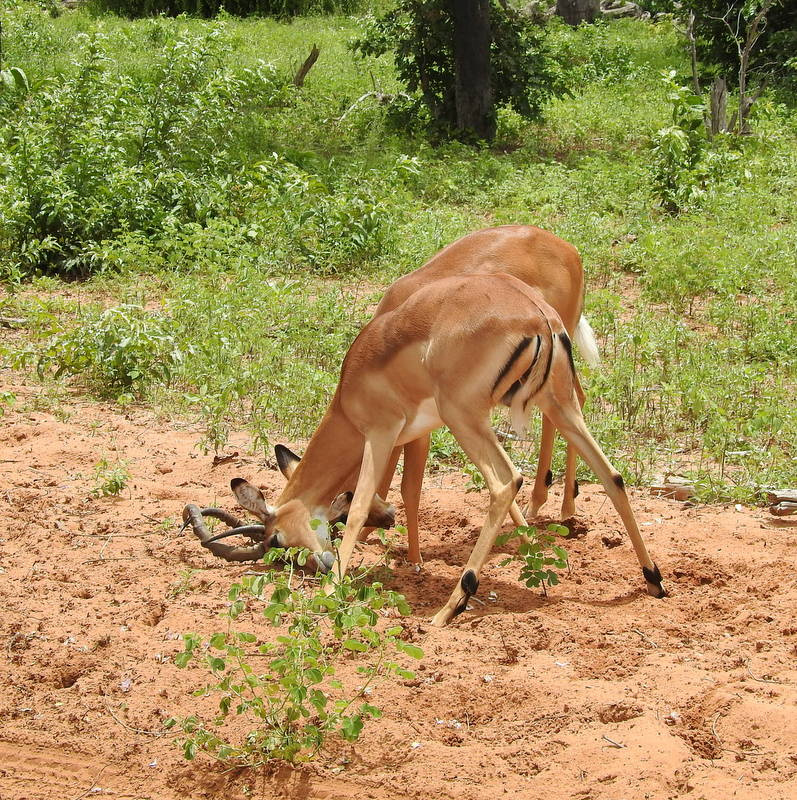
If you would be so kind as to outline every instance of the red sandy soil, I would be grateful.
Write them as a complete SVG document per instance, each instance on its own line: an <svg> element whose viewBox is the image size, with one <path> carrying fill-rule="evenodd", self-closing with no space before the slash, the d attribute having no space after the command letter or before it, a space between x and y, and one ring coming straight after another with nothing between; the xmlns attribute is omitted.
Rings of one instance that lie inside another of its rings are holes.
<svg viewBox="0 0 797 800"><path fill-rule="evenodd" d="M622 525L599 487L585 487L579 500L580 535L568 542L573 573L546 598L519 585L516 566L500 567L497 552L482 575L479 603L441 631L427 621L449 594L484 517L487 497L463 491L464 479L452 488L429 488L422 501L424 570L419 574L398 558L393 586L405 593L415 612L405 627L425 652L414 682L381 681L369 698L385 715L367 724L357 744L334 744L331 754L300 768L227 771L204 757L186 763L168 735L158 735L167 716L188 714L197 702L189 692L205 681L206 672L174 668L180 633L218 631L228 585L248 567L218 562L173 523L186 501L234 507L228 479L240 474L276 493L283 478L251 457L216 466L195 448L199 431L164 421L143 408L127 411L72 398L51 412L12 410L0 419L0 792L2 800L229 798L533 798L793 798L797 795L797 591L797 527L777 522L759 508L693 507L631 491L631 501L672 596L659 601L648 597L628 539L612 547ZM102 456L126 459L132 479L119 498L92 498L94 466ZM18 409L30 406L31 388L6 386L18 394ZM187 592L175 592L186 569L196 569ZM231 447L246 454L246 438L238 435ZM362 553L379 553L376 540L361 546ZM555 515L558 499L555 493L544 510Z"/></svg>

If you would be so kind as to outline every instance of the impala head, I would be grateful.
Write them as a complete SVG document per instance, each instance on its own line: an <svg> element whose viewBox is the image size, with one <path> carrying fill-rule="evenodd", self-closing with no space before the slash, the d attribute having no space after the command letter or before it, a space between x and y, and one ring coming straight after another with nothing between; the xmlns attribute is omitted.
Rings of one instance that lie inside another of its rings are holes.
<svg viewBox="0 0 797 800"><path fill-rule="evenodd" d="M384 528L391 528L395 523L395 507L384 500L378 495L374 495L365 527ZM336 496L326 513L326 521L331 528L338 523L346 523L354 492L345 491ZM299 456L283 445L279 444L275 446L275 454L280 470L289 481L301 460Z"/></svg>
<svg viewBox="0 0 797 800"><path fill-rule="evenodd" d="M332 550L326 521L322 519L314 526L310 513L304 504L298 499L291 500L278 507L268 505L261 491L243 478L234 478L231 482L231 488L239 504L258 518L266 528L266 542L269 547L299 547L306 548L314 554L318 569L326 573L334 562L334 554Z"/></svg>
<svg viewBox="0 0 797 800"><path fill-rule="evenodd" d="M385 528L392 528L395 523L395 507L382 499L379 495L374 495L364 527ZM338 523L346 523L354 492L347 491L339 494L330 506L327 513L329 525L333 526Z"/></svg>

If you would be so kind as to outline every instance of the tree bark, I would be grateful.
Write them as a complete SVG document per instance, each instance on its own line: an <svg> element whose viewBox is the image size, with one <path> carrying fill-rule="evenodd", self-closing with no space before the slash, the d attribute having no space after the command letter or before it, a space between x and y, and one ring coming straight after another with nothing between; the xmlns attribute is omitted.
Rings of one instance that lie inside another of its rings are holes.
<svg viewBox="0 0 797 800"><path fill-rule="evenodd" d="M560 16L569 24L575 26L583 22L592 22L600 15L600 0L557 0L556 7L556 13Z"/></svg>
<svg viewBox="0 0 797 800"><path fill-rule="evenodd" d="M721 132L727 132L728 128L727 111L727 85L725 79L721 77L716 77L712 85L710 92L710 104L709 133L711 138Z"/></svg>
<svg viewBox="0 0 797 800"><path fill-rule="evenodd" d="M302 87L305 79L310 70L316 62L319 56L320 51L316 44L313 44L310 54L294 76L293 82L296 87Z"/></svg>
<svg viewBox="0 0 797 800"><path fill-rule="evenodd" d="M489 141L494 138L496 127L491 78L490 48L491 40L490 18L489 14L490 0L451 0L451 13L453 24L453 51L456 75L455 92L457 129L464 132L471 131L481 138Z"/></svg>

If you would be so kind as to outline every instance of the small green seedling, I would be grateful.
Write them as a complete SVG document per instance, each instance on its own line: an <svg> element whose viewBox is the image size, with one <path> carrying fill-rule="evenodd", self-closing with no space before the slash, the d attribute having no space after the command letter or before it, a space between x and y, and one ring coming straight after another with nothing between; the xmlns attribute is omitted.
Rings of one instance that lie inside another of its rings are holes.
<svg viewBox="0 0 797 800"><path fill-rule="evenodd" d="M517 561L521 566L519 580L529 588L542 587L543 592L547 597L547 586L556 586L559 582L559 574L554 570L570 570L567 550L556 543L559 539L569 535L569 529L560 525L549 525L545 532L541 532L534 526L520 526L510 533L499 536L496 541L499 547L514 539L520 540L517 554L509 556L499 563L501 567Z"/></svg>
<svg viewBox="0 0 797 800"><path fill-rule="evenodd" d="M180 572L178 579L175 583L170 586L167 592L168 599L174 599L182 595L186 595L192 592L197 587L192 584L193 577L198 574L201 570L193 569L185 569Z"/></svg>
<svg viewBox="0 0 797 800"><path fill-rule="evenodd" d="M110 463L106 457L102 457L95 466L94 471L95 485L91 492L92 496L99 497L118 496L127 485L131 477L126 461L120 460Z"/></svg>

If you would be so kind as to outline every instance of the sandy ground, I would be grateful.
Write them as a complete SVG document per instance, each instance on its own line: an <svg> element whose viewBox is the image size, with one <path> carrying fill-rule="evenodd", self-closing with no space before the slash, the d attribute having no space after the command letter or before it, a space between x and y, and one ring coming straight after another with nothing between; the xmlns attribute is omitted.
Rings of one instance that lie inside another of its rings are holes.
<svg viewBox="0 0 797 800"><path fill-rule="evenodd" d="M9 411L0 421L0 793L2 800L75 800L86 797L170 799L175 798L503 798L775 798L797 797L797 526L775 523L764 510L688 506L632 491L632 504L672 596L659 602L647 596L628 540L612 547L620 522L599 487L585 487L579 502L579 521L586 532L569 542L573 573L545 599L516 582L517 567L498 567L498 552L483 575L477 604L443 631L426 622L450 591L486 511L486 496L454 488L430 488L422 501L424 569L419 575L399 559L393 586L406 594L415 614L407 628L425 652L415 683L378 683L370 700L385 711L353 746L338 743L327 757L296 770L225 771L205 758L186 763L160 726L169 715L189 713L195 701L188 693L205 679L198 670L177 670L172 662L182 631L216 631L229 583L246 568L217 562L174 524L187 500L233 508L228 479L240 474L276 492L283 478L248 456L216 467L195 448L199 432L158 419L146 409L120 410L76 399L51 411ZM94 464L103 456L126 459L133 479L118 498L92 498ZM188 591L176 591L187 569L195 569ZM24 408L32 390L12 386ZM247 453L245 437L236 437L231 448ZM554 515L558 499L555 493L544 510ZM379 553L375 540L361 551Z"/></svg>

